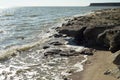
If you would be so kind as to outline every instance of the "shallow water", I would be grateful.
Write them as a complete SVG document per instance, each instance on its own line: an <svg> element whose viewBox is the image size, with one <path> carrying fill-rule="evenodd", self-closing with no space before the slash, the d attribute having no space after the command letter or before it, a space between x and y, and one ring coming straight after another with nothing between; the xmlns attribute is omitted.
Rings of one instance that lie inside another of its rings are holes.
<svg viewBox="0 0 120 80"><path fill-rule="evenodd" d="M18 8L4 9L0 10L0 60L2 59L4 60L0 62L0 80L62 80L62 76L65 75L70 75L64 72L68 69L79 69L76 71L81 71L83 68L84 67L80 65L86 60L86 55L84 60L79 63L76 63L74 66L68 65L69 61L69 58L65 57L55 56L46 58L42 56L45 51L42 47L47 40L48 42L50 38L48 37L55 33L56 32L52 29L50 28L60 26L63 21L68 18L78 15L82 15L90 12L90 11L99 9L108 8L109 7L20 7L22 8ZM75 50L80 50L80 47L72 47L74 46L71 47L77 49Z"/></svg>

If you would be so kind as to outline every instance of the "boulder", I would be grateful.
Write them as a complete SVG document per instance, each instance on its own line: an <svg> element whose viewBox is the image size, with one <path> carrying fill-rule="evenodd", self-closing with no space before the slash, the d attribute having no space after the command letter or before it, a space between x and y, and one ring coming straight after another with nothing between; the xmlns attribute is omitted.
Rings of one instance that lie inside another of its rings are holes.
<svg viewBox="0 0 120 80"><path fill-rule="evenodd" d="M106 27L101 27L95 26L93 27L88 27L83 31L84 39L86 40L86 44L89 46L90 45L95 45L100 43L97 41L97 36L104 31Z"/></svg>
<svg viewBox="0 0 120 80"><path fill-rule="evenodd" d="M108 29L110 30L106 30L102 33L98 35L98 40L102 43L109 47L109 50L114 53L115 52L119 50L120 50L120 29Z"/></svg>

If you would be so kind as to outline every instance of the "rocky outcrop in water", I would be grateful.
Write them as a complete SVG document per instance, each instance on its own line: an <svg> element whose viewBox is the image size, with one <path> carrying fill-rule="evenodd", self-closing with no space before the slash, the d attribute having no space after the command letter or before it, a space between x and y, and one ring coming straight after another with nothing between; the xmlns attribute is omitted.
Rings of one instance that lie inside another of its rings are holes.
<svg viewBox="0 0 120 80"><path fill-rule="evenodd" d="M120 8L115 8L117 9L108 9L95 11L95 12L85 16L76 17L70 20L66 23L63 24L62 27L61 27L57 29L59 33L66 34L69 36L74 37L76 42L77 42L77 44L86 46L90 47L95 46L99 46L104 47L108 49L112 52L115 52L119 50L120 48L120 17L119 12L120 14Z"/></svg>

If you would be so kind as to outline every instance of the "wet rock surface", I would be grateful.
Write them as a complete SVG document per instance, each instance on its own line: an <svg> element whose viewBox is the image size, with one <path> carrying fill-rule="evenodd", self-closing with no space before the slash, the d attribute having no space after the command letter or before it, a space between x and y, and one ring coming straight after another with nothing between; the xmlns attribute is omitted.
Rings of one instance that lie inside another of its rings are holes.
<svg viewBox="0 0 120 80"><path fill-rule="evenodd" d="M69 57L70 56L76 56L80 55L80 53L75 51L75 50L68 49L68 50L55 49L51 49L49 50L44 53L44 56L51 56L49 55L53 56L56 55Z"/></svg>
<svg viewBox="0 0 120 80"><path fill-rule="evenodd" d="M91 48L87 48L87 49L82 50L80 54L87 55L93 55L95 50Z"/></svg>
<svg viewBox="0 0 120 80"><path fill-rule="evenodd" d="M60 56L76 56L80 54L73 50L67 50L62 52L61 51Z"/></svg>
<svg viewBox="0 0 120 80"><path fill-rule="evenodd" d="M48 44L58 46L56 45L60 46L58 45L62 45L64 44L58 41L55 41Z"/></svg>
<svg viewBox="0 0 120 80"><path fill-rule="evenodd" d="M50 47L51 46L43 46L43 49L46 49Z"/></svg>
<svg viewBox="0 0 120 80"><path fill-rule="evenodd" d="M59 38L64 36L61 34L55 34L53 35L55 38Z"/></svg>
<svg viewBox="0 0 120 80"><path fill-rule="evenodd" d="M62 51L59 49L52 49L50 50L45 52L44 55L45 56L58 54Z"/></svg>

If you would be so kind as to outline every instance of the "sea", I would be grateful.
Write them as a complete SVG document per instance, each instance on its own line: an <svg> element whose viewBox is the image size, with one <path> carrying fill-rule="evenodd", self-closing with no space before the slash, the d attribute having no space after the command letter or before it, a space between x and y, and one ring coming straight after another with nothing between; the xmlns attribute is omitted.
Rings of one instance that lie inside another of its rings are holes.
<svg viewBox="0 0 120 80"><path fill-rule="evenodd" d="M66 58L62 59L61 58L53 59L43 59L41 58L42 54L39 53L42 52L42 48L41 50L37 49L25 52L23 52L20 54L16 56L12 56L8 59L7 60L5 59L9 57L8 56L14 53L18 53L15 51L18 49L24 50L29 48L29 50L33 48L33 46L40 44L46 40L47 38L48 37L54 33L55 33L54 28L59 27L68 19L70 19L76 16L80 16L88 14L96 10L111 8L115 8L113 7L16 7L14 8L10 8L0 9L0 80L62 80L60 77L60 75L57 67L56 66L58 66L63 65L60 67L65 67L64 60L65 62ZM53 64L55 64L51 61L54 61L60 64L48 68L48 64L51 62ZM59 62L62 61L64 62Z"/></svg>

